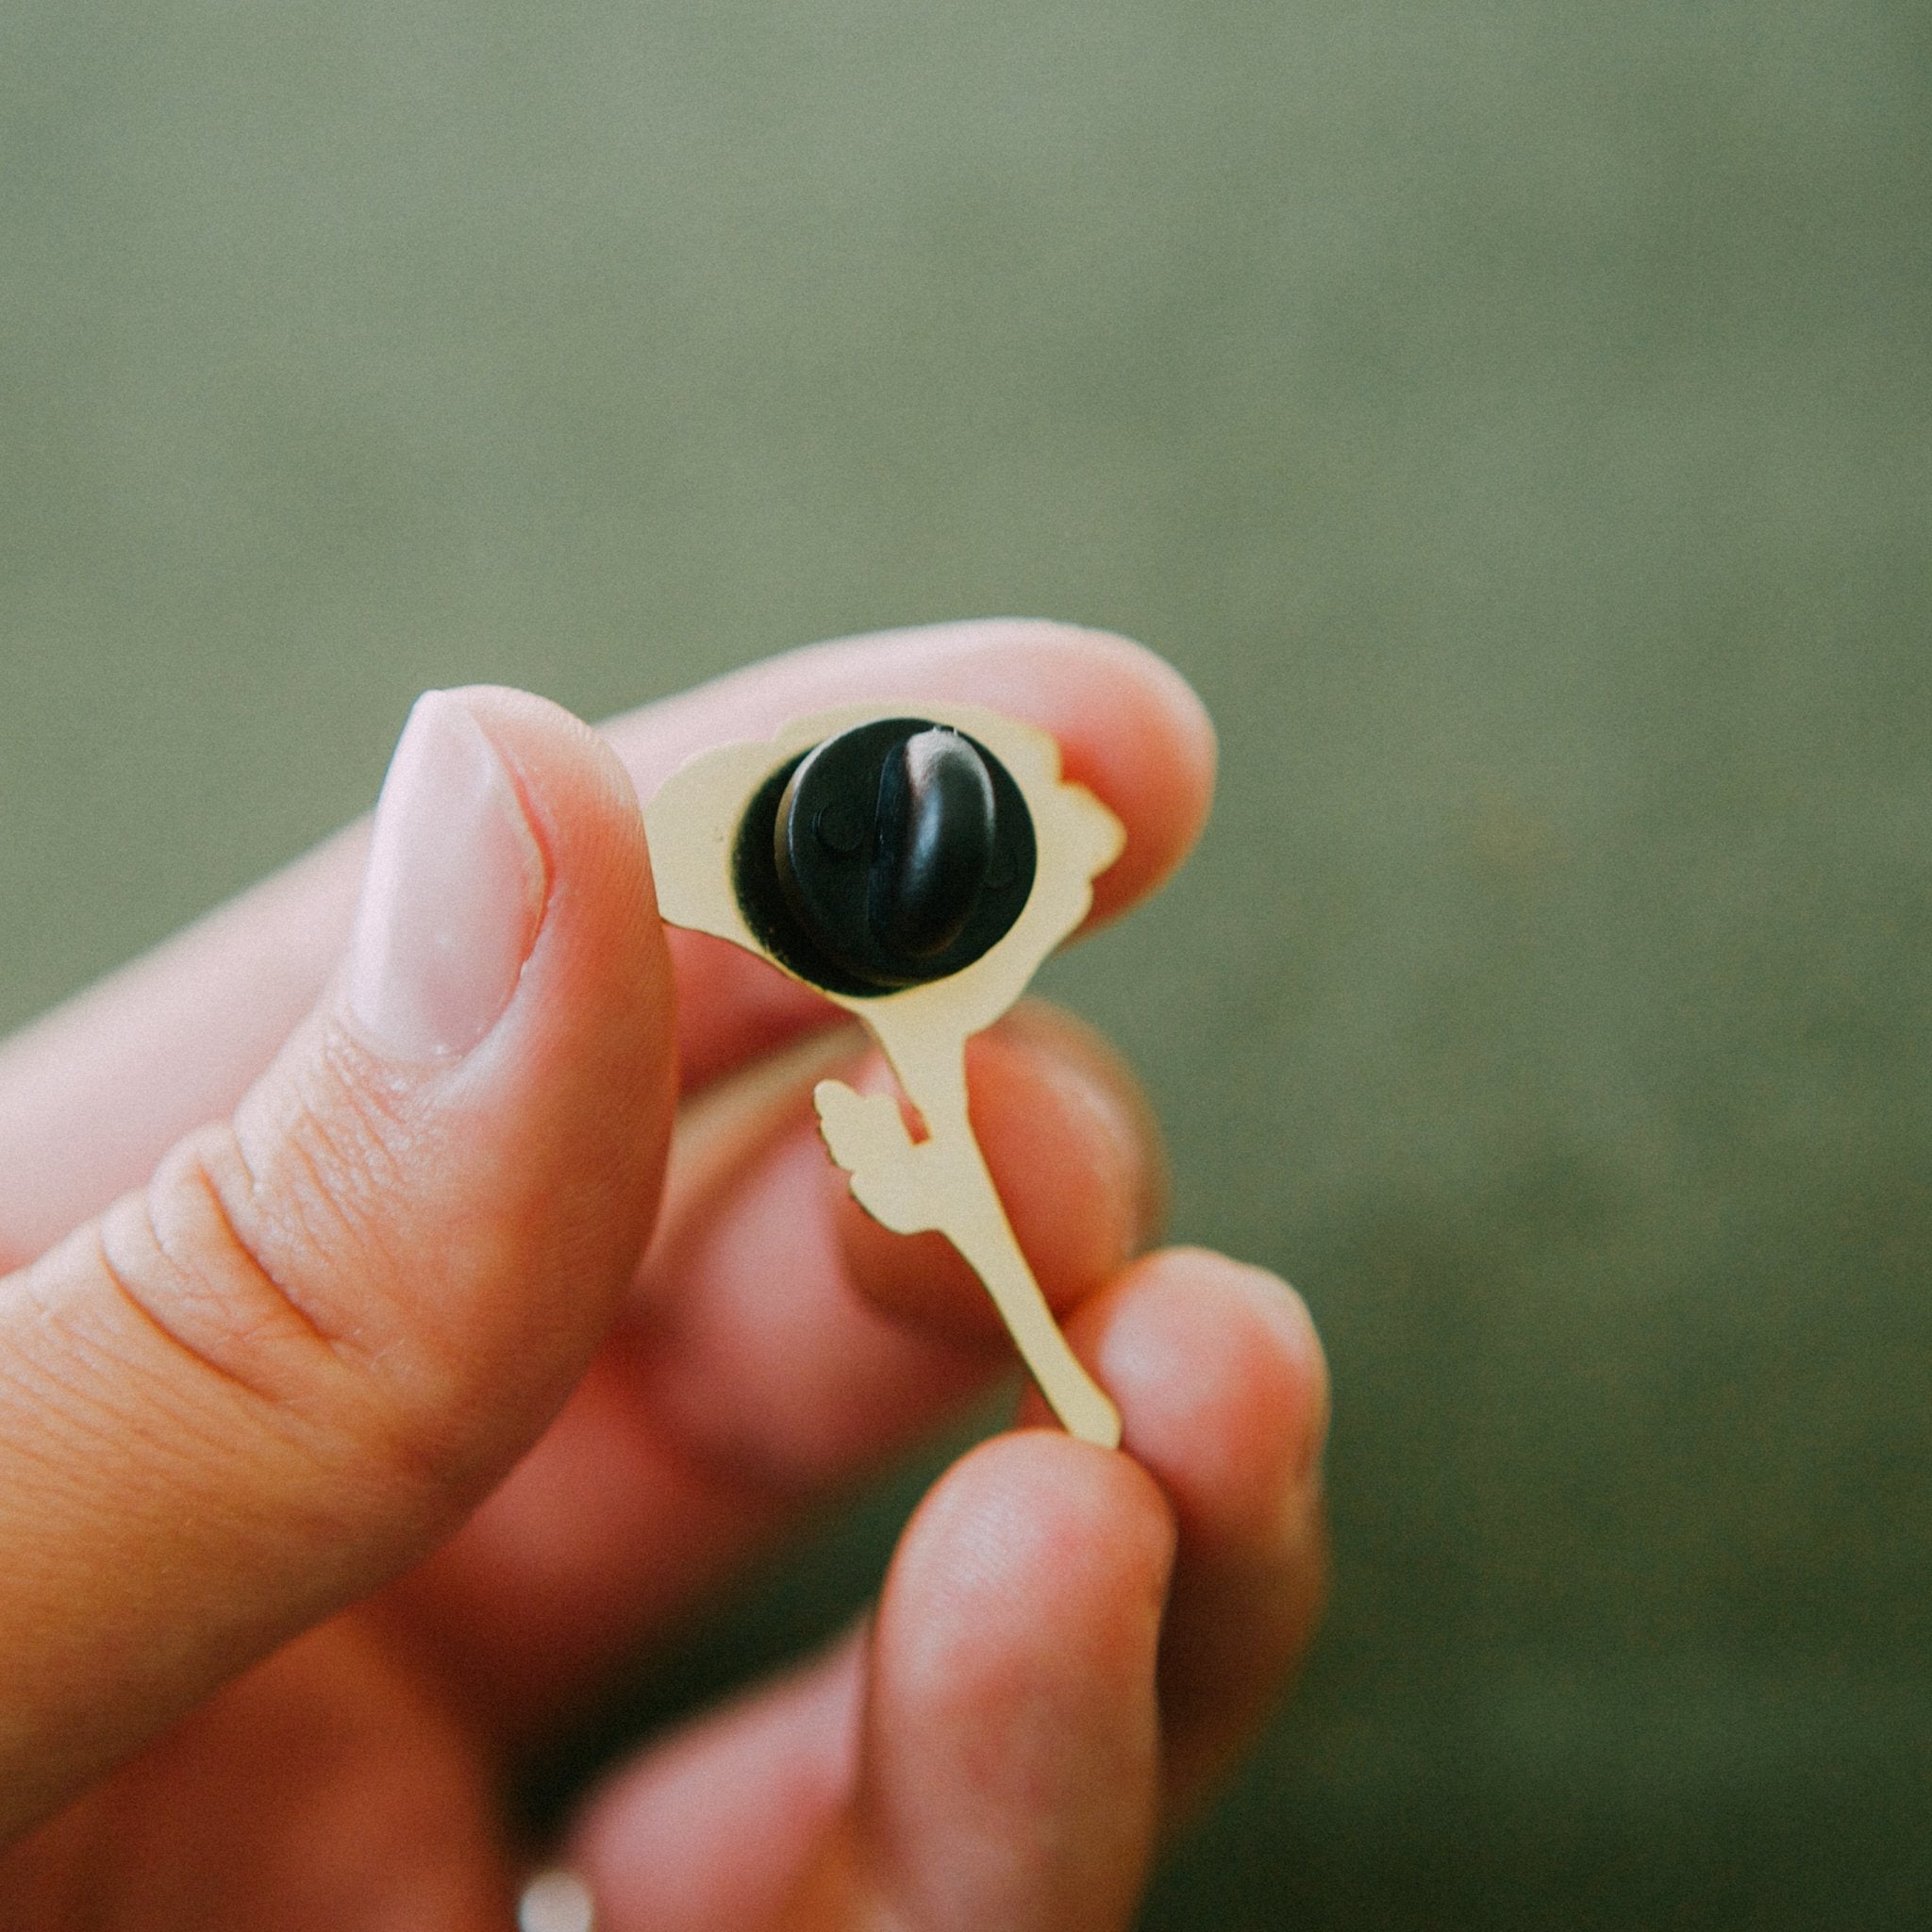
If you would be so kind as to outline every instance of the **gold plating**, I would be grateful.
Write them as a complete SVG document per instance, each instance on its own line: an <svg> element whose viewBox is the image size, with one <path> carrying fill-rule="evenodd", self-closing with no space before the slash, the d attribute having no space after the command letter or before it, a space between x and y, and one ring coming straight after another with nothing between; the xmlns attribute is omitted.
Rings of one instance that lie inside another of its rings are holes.
<svg viewBox="0 0 1932 1932"><path fill-rule="evenodd" d="M767 741L721 746L697 756L663 784L644 811L660 910L667 922L723 938L791 972L758 941L740 908L732 875L738 828L756 791L784 761L849 727L893 716L918 715L977 739L1006 765L1032 814L1037 849L1034 885L1018 921L983 957L946 977L874 997L814 989L858 1019L873 1035L926 1129L924 1141L912 1140L892 1096L860 1094L841 1080L824 1079L813 1090L823 1138L862 1208L895 1233L939 1231L952 1241L987 1287L1024 1360L1063 1425L1077 1438L1111 1448L1121 1440L1119 1412L1067 1347L1017 1241L969 1124L963 1045L1014 1005L1044 958L1083 922L1091 905L1092 880L1117 858L1125 841L1122 823L1086 789L1062 779L1058 742L1039 728L976 707L908 702L842 708L791 721Z"/></svg>

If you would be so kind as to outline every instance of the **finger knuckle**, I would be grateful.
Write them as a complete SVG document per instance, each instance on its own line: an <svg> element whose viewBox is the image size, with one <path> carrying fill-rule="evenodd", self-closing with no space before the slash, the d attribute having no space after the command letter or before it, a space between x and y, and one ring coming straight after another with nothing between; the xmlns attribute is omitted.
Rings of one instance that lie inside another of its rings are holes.
<svg viewBox="0 0 1932 1932"><path fill-rule="evenodd" d="M148 1185L109 1213L101 1224L101 1260L111 1285L195 1376L215 1378L253 1425L358 1484L422 1486L438 1458L442 1430L399 1394L396 1378L384 1371L382 1342L373 1334L346 1334L326 1313L358 1298L316 1295L318 1282L368 1275L381 1265L336 1179L341 1168L318 1136L291 1135L282 1141L272 1180L256 1174L233 1127L225 1124L199 1131L165 1158Z"/></svg>
<svg viewBox="0 0 1932 1932"><path fill-rule="evenodd" d="M284 1407L301 1402L341 1364L336 1351L308 1313L292 1285L299 1263L283 1241L269 1239L230 1129L208 1128L182 1142L163 1160L146 1187L108 1213L102 1225L102 1257L115 1286L176 1348L261 1402Z"/></svg>

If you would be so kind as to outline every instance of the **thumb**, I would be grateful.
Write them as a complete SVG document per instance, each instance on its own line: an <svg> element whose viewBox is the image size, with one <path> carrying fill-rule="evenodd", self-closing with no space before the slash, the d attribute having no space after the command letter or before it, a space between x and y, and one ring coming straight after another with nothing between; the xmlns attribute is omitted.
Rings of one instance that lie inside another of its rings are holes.
<svg viewBox="0 0 1932 1932"><path fill-rule="evenodd" d="M386 1579L443 1536L543 1428L592 1353L638 1256L654 1209L672 1107L672 992L637 804L627 775L592 732L549 704L516 692L427 693L414 708L384 783L350 955L337 983L227 1122L194 1134L164 1158L152 1182L0 1287L0 1841L22 1830L248 1663Z"/></svg>

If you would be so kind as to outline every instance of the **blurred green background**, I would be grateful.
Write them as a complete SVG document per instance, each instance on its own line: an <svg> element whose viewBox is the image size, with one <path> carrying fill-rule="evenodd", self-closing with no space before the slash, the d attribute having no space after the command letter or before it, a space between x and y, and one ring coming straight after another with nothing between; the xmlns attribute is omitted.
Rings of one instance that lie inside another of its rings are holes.
<svg viewBox="0 0 1932 1932"><path fill-rule="evenodd" d="M1224 728L1224 793L1206 846L1165 898L1050 975L1139 1058L1174 1137L1179 1232L1274 1264L1307 1292L1333 1351L1337 1598L1303 1690L1229 1799L1167 1865L1150 1927L1919 1926L1932 1908L1932 14L1908 4L1491 5L853 0L741 8L608 0L13 4L0 13L0 1020L17 1023L365 808L412 693L427 684L503 678L599 715L800 641L929 617L1024 610L1123 628L1173 657ZM917 1474L890 1485L637 1693L632 1728L825 1627L870 1587Z"/></svg>

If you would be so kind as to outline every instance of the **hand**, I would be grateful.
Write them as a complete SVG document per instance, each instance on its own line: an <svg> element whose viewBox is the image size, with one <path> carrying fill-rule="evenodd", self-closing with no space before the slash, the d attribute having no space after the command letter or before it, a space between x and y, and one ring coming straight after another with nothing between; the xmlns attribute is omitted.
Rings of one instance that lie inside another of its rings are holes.
<svg viewBox="0 0 1932 1932"><path fill-rule="evenodd" d="M808 1091L832 1066L865 1085L864 1049L823 1003L743 954L658 925L637 802L693 750L880 691L987 703L1041 724L1129 830L1126 855L1098 884L1096 919L1150 891L1191 843L1208 807L1212 739L1192 696L1159 661L1121 641L1041 625L985 624L885 636L783 658L591 732L541 700L495 690L430 696L411 716L371 834L358 826L0 1049L0 1918L8 1926L475 1932L509 1925L521 1865L493 1799L507 1766L800 1516L974 1398L1010 1359L978 1286L936 1237L892 1237L859 1214L816 1141ZM1158 1151L1129 1081L1070 1020L1026 1007L973 1047L974 1124L1042 1288L1126 1422L1123 1456L1029 1426L981 1444L940 1479L906 1530L869 1628L623 1769L590 1804L562 1854L595 1891L599 1929L881 1926L1011 1931L1124 1926L1158 1839L1259 1722L1311 1626L1321 1589L1322 1357L1302 1305L1274 1279L1200 1251L1138 1255L1158 1212Z"/></svg>

